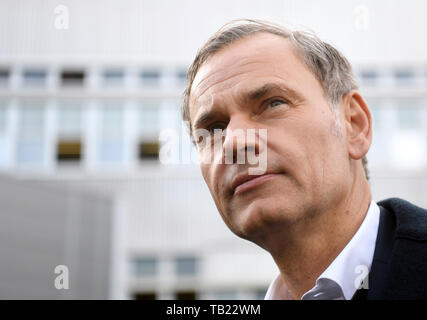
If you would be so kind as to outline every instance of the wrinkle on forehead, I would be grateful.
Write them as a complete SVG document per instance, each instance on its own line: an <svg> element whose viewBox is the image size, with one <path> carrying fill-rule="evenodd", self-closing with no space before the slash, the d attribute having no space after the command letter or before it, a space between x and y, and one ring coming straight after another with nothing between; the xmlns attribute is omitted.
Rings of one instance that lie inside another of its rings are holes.
<svg viewBox="0 0 427 320"><path fill-rule="evenodd" d="M260 70L259 76L274 75L286 78L286 70L280 68L281 60L289 51L296 59L300 60L295 54L291 43L287 40L275 35L267 34L258 34L245 39L242 39L218 52L208 59L200 68L195 77L190 92L190 118L191 120L201 106L205 107L212 106L216 95L239 84L239 77L251 74L252 77L257 77ZM262 40L261 46L257 38ZM280 70L280 75L278 74L278 70Z"/></svg>
<svg viewBox="0 0 427 320"><path fill-rule="evenodd" d="M220 68L212 72L201 70L201 80L196 84L197 79L195 79L194 86L191 96L191 105L193 106L190 110L190 114L196 114L203 109L210 107L215 103L216 98L224 93L232 91L239 91L239 89L233 90L236 87L240 87L243 83L238 79L252 73L257 72L257 68L254 68L254 65L266 65L265 61L256 60L252 59L243 59L234 64L230 68L229 64L220 66Z"/></svg>
<svg viewBox="0 0 427 320"><path fill-rule="evenodd" d="M196 76L193 86L192 92L194 92L194 98L201 97L208 90L213 86L217 86L230 79L245 74L254 69L248 68L244 68L251 66L255 64L262 64L266 62L260 61L249 61L252 59L245 59L239 61L235 64L231 63L221 66L219 68L212 72L209 71L205 72L203 66L198 74L202 77L199 82ZM239 72L233 71L229 65L232 65L233 68L241 69Z"/></svg>
<svg viewBox="0 0 427 320"><path fill-rule="evenodd" d="M200 96L209 88L212 83L216 85L221 83L235 76L237 76L253 69L248 68L244 68L246 67L258 64L262 64L266 62L262 61L254 61L253 57L246 57L235 62L229 63L225 65L221 66L216 70L212 72L207 71L207 75L198 82L197 75L194 83L197 85L194 85L194 91L198 93L197 95ZM231 69L231 67L241 69L241 71L237 73Z"/></svg>
<svg viewBox="0 0 427 320"><path fill-rule="evenodd" d="M200 110L212 107L214 100L213 94L209 93L206 94L200 97L199 106L198 110Z"/></svg>

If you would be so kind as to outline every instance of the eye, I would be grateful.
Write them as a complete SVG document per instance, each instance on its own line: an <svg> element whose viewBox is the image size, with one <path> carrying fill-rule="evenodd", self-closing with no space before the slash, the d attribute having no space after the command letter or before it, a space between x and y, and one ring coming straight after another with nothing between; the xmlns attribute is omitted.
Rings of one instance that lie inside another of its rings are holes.
<svg viewBox="0 0 427 320"><path fill-rule="evenodd" d="M271 100L268 104L269 107L275 107L279 105L286 104L287 102L285 100L281 99L273 99L275 100Z"/></svg>
<svg viewBox="0 0 427 320"><path fill-rule="evenodd" d="M208 126L207 130L212 133L214 133L214 130L225 130L227 126L226 124L222 123L215 123L213 124L209 126Z"/></svg>

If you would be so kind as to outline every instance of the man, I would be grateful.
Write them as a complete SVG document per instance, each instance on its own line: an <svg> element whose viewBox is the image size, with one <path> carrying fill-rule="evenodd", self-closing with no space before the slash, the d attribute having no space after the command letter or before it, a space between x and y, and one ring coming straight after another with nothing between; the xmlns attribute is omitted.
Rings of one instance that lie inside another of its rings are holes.
<svg viewBox="0 0 427 320"><path fill-rule="evenodd" d="M336 49L309 33L289 31L275 24L254 20L244 20L229 23L212 36L199 51L189 71L187 88L184 94L183 119L189 122L190 131L200 155L201 171L223 220L236 235L259 245L271 254L280 271L279 276L271 283L266 299L427 299L427 212L401 199L390 199L376 204L372 199L367 173L365 156L371 144L372 136L372 122L369 108L357 89L350 64ZM254 175L249 173L254 163L237 161L237 155L242 152L267 153L265 171ZM245 135L232 134L239 130L256 132L255 139L245 139ZM227 154L233 154L231 163L225 160ZM259 134L263 129L267 131L266 137Z"/></svg>

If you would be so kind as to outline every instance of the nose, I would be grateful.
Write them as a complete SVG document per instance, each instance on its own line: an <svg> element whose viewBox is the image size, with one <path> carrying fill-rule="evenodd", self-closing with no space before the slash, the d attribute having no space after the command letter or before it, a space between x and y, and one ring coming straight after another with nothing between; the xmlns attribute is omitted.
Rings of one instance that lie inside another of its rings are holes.
<svg viewBox="0 0 427 320"><path fill-rule="evenodd" d="M223 141L223 158L225 164L248 164L248 153L252 156L258 156L260 150L258 133L259 131L256 125L249 119L241 117L237 118L231 119L227 127Z"/></svg>

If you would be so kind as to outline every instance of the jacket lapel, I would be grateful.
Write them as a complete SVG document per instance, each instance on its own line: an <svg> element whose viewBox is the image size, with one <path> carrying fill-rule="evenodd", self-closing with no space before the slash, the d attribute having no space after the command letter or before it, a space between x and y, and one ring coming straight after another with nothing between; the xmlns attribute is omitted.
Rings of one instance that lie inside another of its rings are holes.
<svg viewBox="0 0 427 320"><path fill-rule="evenodd" d="M392 254L394 239L394 235L396 227L396 223L394 215L382 206L380 206L380 219L378 233L376 241L376 246L368 280L368 285L369 289L358 289L352 298L352 300L369 300L382 299L382 293L387 283L389 272L390 261Z"/></svg>

